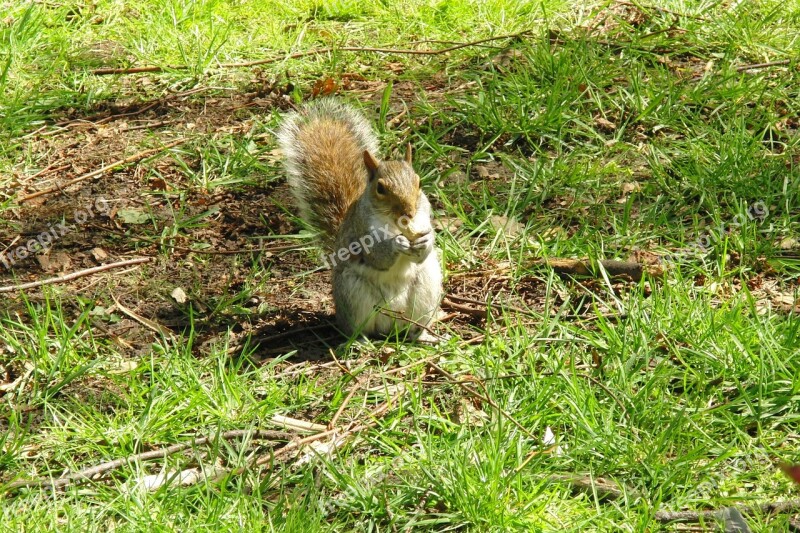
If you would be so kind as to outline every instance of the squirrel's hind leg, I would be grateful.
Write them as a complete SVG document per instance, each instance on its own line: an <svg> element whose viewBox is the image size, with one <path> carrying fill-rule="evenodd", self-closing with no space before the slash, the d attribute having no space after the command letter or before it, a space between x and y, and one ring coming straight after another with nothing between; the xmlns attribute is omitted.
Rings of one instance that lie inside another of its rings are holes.
<svg viewBox="0 0 800 533"><path fill-rule="evenodd" d="M378 309L384 302L382 295L352 269L345 269L334 272L333 287L333 294L337 321L344 332L348 335L357 334L364 337L372 337L382 333L381 328L386 329L384 322L390 322L389 318L380 314Z"/></svg>
<svg viewBox="0 0 800 533"><path fill-rule="evenodd" d="M419 328L415 328L415 331L412 331L412 339L417 342L424 344L437 345L447 340L451 337L446 334L442 335L436 334L427 330Z"/></svg>

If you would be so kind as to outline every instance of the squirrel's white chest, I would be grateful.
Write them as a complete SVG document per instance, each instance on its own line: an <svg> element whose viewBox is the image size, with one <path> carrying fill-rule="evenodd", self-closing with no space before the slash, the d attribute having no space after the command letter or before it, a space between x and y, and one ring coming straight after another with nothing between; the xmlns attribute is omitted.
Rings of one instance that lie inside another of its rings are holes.
<svg viewBox="0 0 800 533"><path fill-rule="evenodd" d="M367 265L355 264L334 271L334 298L337 309L337 319L348 333L355 331L368 336L375 334L387 334L394 329L396 320L406 317L414 323L428 325L435 315L441 297L442 277L437 252L433 251L422 263L414 263L408 257L400 256L392 266L385 270L379 270Z"/></svg>
<svg viewBox="0 0 800 533"><path fill-rule="evenodd" d="M365 266L360 268L360 274L377 288L385 293L386 300L394 302L398 304L403 305L408 297L412 283L416 276L418 265L414 263L406 256L399 256L397 260L388 270L379 270Z"/></svg>

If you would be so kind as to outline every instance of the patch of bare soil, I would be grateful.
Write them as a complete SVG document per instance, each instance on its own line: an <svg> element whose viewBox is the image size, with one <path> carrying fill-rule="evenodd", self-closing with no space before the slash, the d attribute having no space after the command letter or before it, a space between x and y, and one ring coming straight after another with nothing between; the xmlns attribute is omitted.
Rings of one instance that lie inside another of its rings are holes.
<svg viewBox="0 0 800 533"><path fill-rule="evenodd" d="M316 267L306 253L292 251L293 246L279 239L264 239L297 232L282 206L288 204L288 192L271 177L255 175L249 183L208 189L191 182L183 168L198 170L202 164L202 139L207 136L246 134L256 127L259 116L289 105L280 91L253 91L213 97L196 90L148 102L100 106L86 118L65 109L64 119L30 134L30 147L42 171L30 176L18 176L11 195L18 197L55 186L64 188L22 203L0 222L0 239L3 262L0 266L0 285L13 285L52 277L133 257L153 257L152 262L54 285L59 293L79 295L65 311L67 321L77 317L89 304L104 310L91 316L98 333L132 349L126 353L143 353L161 333L146 325L147 320L180 334L192 325L199 333L201 346L227 331L269 338L292 327L327 325L332 311L326 272L308 274L300 287L293 276ZM182 137L190 140L166 152L67 187L70 180L114 162ZM254 263L271 278L249 295L244 290ZM3 306L25 316L25 301L19 292L2 296ZM35 302L43 300L43 288L25 290L25 299ZM188 297L181 303L172 294L179 287Z"/></svg>
<svg viewBox="0 0 800 533"><path fill-rule="evenodd" d="M231 357L246 353L258 361L297 350L294 361L330 358L330 349L344 341L334 326L329 273L318 269L320 263L309 247L279 237L298 232L285 208L291 203L279 169L231 186L210 187L191 181L203 166L204 139L228 136L235 139L258 131L261 118L277 109L283 111L292 106L279 87L259 85L254 90L219 94L199 88L150 101L105 102L84 117L70 109L60 110L53 123L29 134L30 152L40 171L16 175L12 190L0 192L18 199L52 187L55 191L21 202L0 221L0 286L18 285L137 257L152 257L150 262L54 284L0 295L3 307L24 318L27 302L41 303L50 289L67 296L62 302L65 321L75 320L89 308L93 335L108 339L133 358L149 352L152 342L167 334L184 334L191 328L197 336L194 344L198 357L231 333ZM182 138L187 142L71 185L72 180L114 162L163 146ZM351 90L378 107L383 88L354 80ZM416 86L398 82L393 91L411 102ZM273 153L262 149L263 164L278 165ZM389 113L400 120L407 111L400 105ZM269 132L254 135L254 139L269 139Z"/></svg>

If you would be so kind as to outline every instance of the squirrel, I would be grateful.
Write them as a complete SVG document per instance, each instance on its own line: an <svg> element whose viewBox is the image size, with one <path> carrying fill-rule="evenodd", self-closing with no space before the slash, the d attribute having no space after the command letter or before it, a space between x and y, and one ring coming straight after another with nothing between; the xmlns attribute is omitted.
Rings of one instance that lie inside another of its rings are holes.
<svg viewBox="0 0 800 533"><path fill-rule="evenodd" d="M378 160L378 138L367 119L355 108L336 99L326 98L307 103L284 119L276 136L283 153L287 179L301 218L319 233L327 253L325 261L332 269L332 283L336 320L344 334L366 337L385 336L405 330L412 339L434 343L440 339L427 329L437 316L443 290L439 251L435 246L430 203L420 186L420 178L413 169L411 145L407 145L404 160Z"/></svg>

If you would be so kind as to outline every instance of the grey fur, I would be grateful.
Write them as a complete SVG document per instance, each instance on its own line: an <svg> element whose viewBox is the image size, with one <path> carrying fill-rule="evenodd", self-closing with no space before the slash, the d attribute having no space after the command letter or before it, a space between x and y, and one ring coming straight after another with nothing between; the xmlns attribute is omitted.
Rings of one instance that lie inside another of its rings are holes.
<svg viewBox="0 0 800 533"><path fill-rule="evenodd" d="M301 109L288 115L283 121L277 133L278 142L284 156L284 164L289 184L301 217L305 222L317 219L313 208L307 200L311 196L309 188L312 184L304 178L303 155L300 149L299 135L301 126L308 123L322 118L338 120L347 125L362 150L366 150L377 157L379 148L377 137L371 125L363 115L351 106L332 98L326 98L304 104Z"/></svg>

